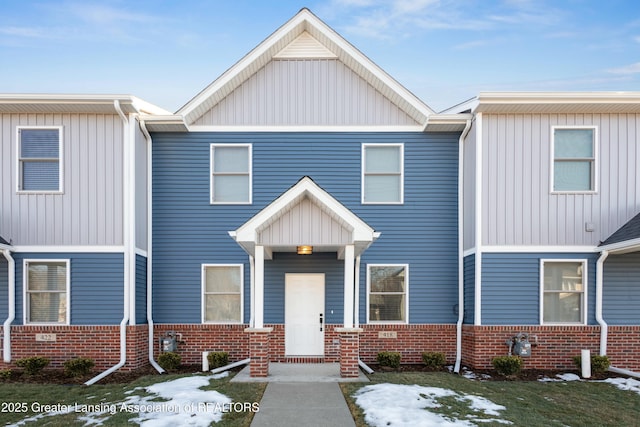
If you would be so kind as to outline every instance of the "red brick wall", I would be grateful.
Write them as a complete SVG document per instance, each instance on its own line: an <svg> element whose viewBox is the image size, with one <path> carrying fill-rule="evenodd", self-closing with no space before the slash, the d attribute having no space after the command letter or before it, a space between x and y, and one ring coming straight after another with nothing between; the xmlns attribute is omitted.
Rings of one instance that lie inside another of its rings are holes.
<svg viewBox="0 0 640 427"><path fill-rule="evenodd" d="M538 346L533 348L531 357L525 359L524 368L549 369L574 369L572 357L580 354L581 349L590 349L593 354L599 354L600 326L480 326L464 325L463 330L463 364L480 369L490 369L492 357L508 354L508 347L504 341L521 331L538 336ZM65 361L78 357L89 357L95 360L97 372L106 369L118 363L120 359L120 326L18 326L12 326L12 360L33 356L44 356L51 360L50 367L60 368ZM456 355L456 330L453 324L437 325L362 325L363 331L359 336L360 358L366 363L375 363L379 351L397 351L402 354L402 364L420 364L423 351L436 351L445 353L448 363L453 363ZM249 337L244 331L247 325L163 325L154 326L154 353L157 361L160 337L167 331L181 332L183 341L177 349L185 364L201 364L203 351L228 351L232 362L249 358ZM640 371L640 326L610 326L607 353L615 367ZM325 325L325 358L286 358L284 348L284 325L264 325L273 328L270 338L271 362L338 362L340 353L339 336L334 330L342 325ZM127 362L123 370L131 370L148 364L148 330L146 325L127 326ZM41 333L56 334L56 342L35 342L35 335ZM396 333L397 338L379 338L380 331ZM0 369L16 366L5 364L0 360Z"/></svg>
<svg viewBox="0 0 640 427"><path fill-rule="evenodd" d="M16 325L11 327L11 348L12 364L6 364L0 360L0 368L15 368L15 361L22 358L36 356L46 357L50 359L49 368L61 368L65 361L79 357L92 358L96 362L95 369L101 371L109 368L120 361L120 325L104 326L50 326ZM142 325L127 327L127 361L122 370L132 370L146 365L148 361L146 348L147 336L147 325ZM55 342L46 342L36 341L36 334L55 334Z"/></svg>
<svg viewBox="0 0 640 427"><path fill-rule="evenodd" d="M608 336L607 353L613 366L620 368L627 369L640 372L640 326L608 326Z"/></svg>
<svg viewBox="0 0 640 427"><path fill-rule="evenodd" d="M456 324L421 324L419 325L360 325L365 330L360 335L360 359L366 363L375 363L379 351L396 351L401 353L401 364L422 364L422 352L441 352L445 354L447 363L454 363L456 355ZM379 338L379 331L396 332L397 338Z"/></svg>
<svg viewBox="0 0 640 427"><path fill-rule="evenodd" d="M224 351L229 353L229 360L233 362L249 358L249 336L243 331L249 326L244 324L232 325L192 324L155 324L154 329L154 353L156 361L159 353L159 338L163 337L167 331L174 331L180 334L182 340L178 345L177 353L181 356L183 364L201 364L203 351Z"/></svg>
<svg viewBox="0 0 640 427"><path fill-rule="evenodd" d="M508 354L507 340L521 331L530 334L530 343L534 343L531 335L537 335L539 345L532 347L532 356L524 358L523 369L576 369L572 358L580 354L582 349L589 349L593 355L599 354L600 346L600 326L478 326L464 325L463 330L463 354L462 363L479 369L492 369L491 362L493 357ZM640 369L640 326L610 326L608 336L608 354L613 366L634 370Z"/></svg>

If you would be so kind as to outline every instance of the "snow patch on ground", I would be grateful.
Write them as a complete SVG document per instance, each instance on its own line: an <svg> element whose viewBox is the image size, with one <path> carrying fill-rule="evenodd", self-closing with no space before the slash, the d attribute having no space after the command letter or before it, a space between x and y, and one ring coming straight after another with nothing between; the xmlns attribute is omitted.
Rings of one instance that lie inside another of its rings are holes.
<svg viewBox="0 0 640 427"><path fill-rule="evenodd" d="M129 421L147 427L164 427L183 426L206 427L215 422L219 422L225 412L229 411L232 400L228 397L214 390L202 390L201 388L209 385L210 380L228 377L228 371L220 374L205 376L192 376L136 388L124 393L128 395L122 402L101 402L97 411L87 411L77 418L88 426L102 426L114 413L125 412L139 414L134 418ZM41 413L17 422L12 426L21 426L43 418L66 414L77 410L71 405L66 410L54 412Z"/></svg>
<svg viewBox="0 0 640 427"><path fill-rule="evenodd" d="M466 378L472 380L479 380L481 381L491 379L491 376L487 374L479 374L479 375L463 366L462 370L461 375Z"/></svg>
<svg viewBox="0 0 640 427"><path fill-rule="evenodd" d="M640 381L632 378L610 378L603 381L612 384L622 390L636 392L634 393L640 394Z"/></svg>
<svg viewBox="0 0 640 427"><path fill-rule="evenodd" d="M571 373L566 373L564 374L558 374L557 373L556 378L542 377L537 381L544 382L562 382L577 381L581 381L581 379L578 375Z"/></svg>
<svg viewBox="0 0 640 427"><path fill-rule="evenodd" d="M435 387L428 387L416 385L404 385L384 383L363 387L354 394L356 404L361 407L365 415L365 421L372 426L398 426L417 427L446 426L465 427L478 425L468 420L459 420L436 412L444 405L438 402L438 398L447 397L454 397L460 401L468 401L470 409L476 412L493 416L499 415L500 411L506 409L504 406L498 405L480 396L462 395L451 390ZM467 417L476 422L495 422L511 424L511 422L492 418L488 419L471 415Z"/></svg>

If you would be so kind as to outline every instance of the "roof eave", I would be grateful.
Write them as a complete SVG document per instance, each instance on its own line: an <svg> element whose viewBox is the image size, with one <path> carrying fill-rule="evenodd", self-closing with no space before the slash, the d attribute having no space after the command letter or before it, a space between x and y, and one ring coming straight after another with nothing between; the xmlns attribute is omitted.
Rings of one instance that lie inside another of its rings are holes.
<svg viewBox="0 0 640 427"><path fill-rule="evenodd" d="M640 92L481 92L478 96L473 112L495 113L516 112L523 113L556 112L560 113L574 111L578 108L582 111L597 112L640 112Z"/></svg>
<svg viewBox="0 0 640 427"><path fill-rule="evenodd" d="M599 251L607 251L613 254L621 254L640 251L640 238L633 239L600 246L598 248Z"/></svg>
<svg viewBox="0 0 640 427"><path fill-rule="evenodd" d="M149 114L172 114L168 111L134 96L119 94L102 95L96 94L0 94L0 112L35 112L39 111L46 112L50 111L57 112L78 112L76 111L102 113L106 111L117 112L114 105L116 101L120 104L122 111L126 113Z"/></svg>

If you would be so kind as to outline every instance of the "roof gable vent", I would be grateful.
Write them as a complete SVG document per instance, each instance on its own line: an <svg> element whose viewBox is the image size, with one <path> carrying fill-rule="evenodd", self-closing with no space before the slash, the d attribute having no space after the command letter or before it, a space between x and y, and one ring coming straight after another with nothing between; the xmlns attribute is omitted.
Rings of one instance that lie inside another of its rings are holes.
<svg viewBox="0 0 640 427"><path fill-rule="evenodd" d="M275 59L335 59L337 56L306 31L301 34L273 57Z"/></svg>

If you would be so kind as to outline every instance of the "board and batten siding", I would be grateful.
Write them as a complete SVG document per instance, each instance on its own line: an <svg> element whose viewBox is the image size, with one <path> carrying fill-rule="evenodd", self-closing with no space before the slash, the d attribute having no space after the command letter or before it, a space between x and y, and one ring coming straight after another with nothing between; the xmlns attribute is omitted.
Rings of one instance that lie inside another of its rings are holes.
<svg viewBox="0 0 640 427"><path fill-rule="evenodd" d="M603 317L606 322L611 325L636 325L640 324L640 252L636 252L622 255L610 255L605 262L603 276Z"/></svg>
<svg viewBox="0 0 640 427"><path fill-rule="evenodd" d="M483 245L597 245L640 211L640 114L484 114L482 118L483 170L483 212ZM570 126L596 126L599 138L596 161L598 170L597 194L550 194L551 164L551 132L552 126ZM585 223L594 223L595 231L585 232Z"/></svg>
<svg viewBox="0 0 640 427"><path fill-rule="evenodd" d="M337 59L291 59L287 60L272 60L192 124L209 126L218 125L236 126L271 125L309 125L321 126L370 125L374 126L395 125L419 125L415 121L351 69Z"/></svg>
<svg viewBox="0 0 640 427"><path fill-rule="evenodd" d="M13 324L19 325L23 324L24 264L24 259L35 260L39 259L54 260L69 260L70 270L70 296L71 306L70 319L71 325L118 325L123 318L124 282L124 259L123 254L111 253L14 253L16 276L16 317Z"/></svg>
<svg viewBox="0 0 640 427"><path fill-rule="evenodd" d="M122 123L118 115L72 114L1 114L0 119L0 163L0 229L4 238L12 241L14 245L123 245L123 206L122 157L123 138ZM63 194L18 194L16 182L17 176L17 126L62 126L63 140Z"/></svg>
<svg viewBox="0 0 640 427"><path fill-rule="evenodd" d="M316 246L329 245L334 242L344 245L350 243L352 231L335 219L331 215L309 199L307 198L301 201L258 233L258 243L265 246L278 245L296 246L304 244ZM308 228L303 226L309 224Z"/></svg>
<svg viewBox="0 0 640 427"><path fill-rule="evenodd" d="M409 264L410 323L453 323L457 319L452 309L457 302L457 133L274 133L197 133L188 134L153 133L153 251L154 321L161 323L201 323L201 264L245 264L244 322L249 322L249 257L227 233L236 229L305 176L309 176L321 187L382 235L361 257L360 306L361 322L365 322L366 268L367 263ZM405 143L405 203L401 205L361 205L361 147L363 143ZM209 156L211 143L251 143L253 155L253 205L211 205L209 194ZM333 298L342 301L344 291L327 287L327 308ZM292 257L290 272L296 271L298 257ZM267 260L264 268L268 272L271 261ZM276 300L284 295L269 295Z"/></svg>
<svg viewBox="0 0 640 427"><path fill-rule="evenodd" d="M587 280L587 323L591 325L596 324L595 317L595 283L598 254L594 253L573 254L559 253L484 253L482 259L482 325L540 325L540 259L582 260L586 258L588 271Z"/></svg>

